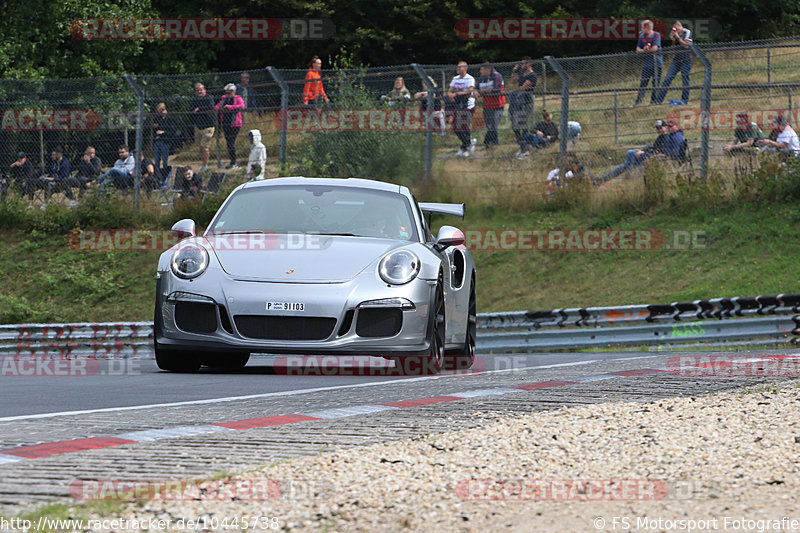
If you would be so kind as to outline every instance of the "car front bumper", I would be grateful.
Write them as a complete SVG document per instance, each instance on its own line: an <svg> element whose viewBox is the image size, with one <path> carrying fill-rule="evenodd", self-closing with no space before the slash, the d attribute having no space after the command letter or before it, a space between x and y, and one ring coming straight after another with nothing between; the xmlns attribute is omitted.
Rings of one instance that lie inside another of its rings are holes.
<svg viewBox="0 0 800 533"><path fill-rule="evenodd" d="M220 269L211 267L195 280L178 279L170 271L160 272L157 287L154 337L161 350L228 351L259 353L390 355L423 355L429 352L428 334L429 318L436 282L418 278L402 286L391 286L383 282L372 272L365 272L348 281L339 283L293 283L235 280ZM284 302L303 305L303 311L277 311L266 309L269 302ZM198 314L187 314L187 309L202 311Z"/></svg>

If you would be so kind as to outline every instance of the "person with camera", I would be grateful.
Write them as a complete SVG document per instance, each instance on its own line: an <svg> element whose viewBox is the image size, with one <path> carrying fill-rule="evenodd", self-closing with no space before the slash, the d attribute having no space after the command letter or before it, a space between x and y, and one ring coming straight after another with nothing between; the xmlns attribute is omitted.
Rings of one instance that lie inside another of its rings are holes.
<svg viewBox="0 0 800 533"><path fill-rule="evenodd" d="M684 105L688 102L689 98L690 73L692 66L693 59L689 44L692 42L691 31L683 26L680 21L675 21L671 29L670 35L672 43L672 48L676 51L673 57L673 60L668 70L662 85L662 89L658 92L655 103L662 104L667 92L667 88L679 72L681 73L683 89L681 97L681 101Z"/></svg>
<svg viewBox="0 0 800 533"><path fill-rule="evenodd" d="M528 124L533 112L534 102L534 91L537 81L537 77L533 70L531 58L526 56L512 70L511 84L513 88L508 92L509 110L512 127L517 143L521 142L522 138L528 133Z"/></svg>
<svg viewBox="0 0 800 533"><path fill-rule="evenodd" d="M642 54L643 60L641 75L640 88L634 106L638 105L643 100L645 89L649 84L652 78L653 90L650 97L651 103L656 103L656 90L659 86L661 73L663 66L663 57L659 52L661 48L661 34L653 29L653 22L650 20L644 20L641 24L641 32L638 39L635 53Z"/></svg>
<svg viewBox="0 0 800 533"><path fill-rule="evenodd" d="M223 87L226 93L215 107L220 119L230 158L230 164L225 168L230 169L238 169L237 158L235 142L242 125L242 112L245 108L244 101L241 96L236 94L236 84L230 83Z"/></svg>

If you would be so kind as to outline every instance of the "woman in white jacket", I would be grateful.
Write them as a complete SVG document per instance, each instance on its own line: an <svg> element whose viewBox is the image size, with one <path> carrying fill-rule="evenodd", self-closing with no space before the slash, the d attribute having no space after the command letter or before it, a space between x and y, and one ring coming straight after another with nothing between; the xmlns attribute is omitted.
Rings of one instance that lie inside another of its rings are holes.
<svg viewBox="0 0 800 533"><path fill-rule="evenodd" d="M267 157L267 151L265 146L261 140L261 132L257 128L249 131L248 136L251 146L247 169L247 175L248 179L262 180L265 179L265 169ZM253 175L253 166L259 166L259 171L258 175Z"/></svg>

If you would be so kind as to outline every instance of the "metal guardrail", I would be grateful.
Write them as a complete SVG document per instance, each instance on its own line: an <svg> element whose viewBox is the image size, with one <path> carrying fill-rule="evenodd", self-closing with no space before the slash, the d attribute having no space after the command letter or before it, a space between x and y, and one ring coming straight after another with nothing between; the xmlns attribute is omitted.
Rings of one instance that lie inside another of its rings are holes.
<svg viewBox="0 0 800 533"><path fill-rule="evenodd" d="M665 304L555 309L551 310L484 313L478 315L478 350L485 353L587 349L618 346L705 343L712 342L738 344L744 340L769 340L773 342L795 342L800 334L800 294L781 294L773 296L719 298ZM133 355L151 350L153 333L151 322L111 322L107 323L84 323L0 325L0 355L32 355L116 357Z"/></svg>
<svg viewBox="0 0 800 533"><path fill-rule="evenodd" d="M800 329L800 294L781 294L772 296L721 298L664 304L579 308L479 314L478 351L494 353L595 348L615 346L681 344L716 341L731 342L751 339L795 342Z"/></svg>

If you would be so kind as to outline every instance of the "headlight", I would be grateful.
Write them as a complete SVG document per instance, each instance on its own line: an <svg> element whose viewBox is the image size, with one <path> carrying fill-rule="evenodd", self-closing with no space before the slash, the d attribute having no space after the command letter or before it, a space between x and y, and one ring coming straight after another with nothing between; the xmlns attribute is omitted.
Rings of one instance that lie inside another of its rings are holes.
<svg viewBox="0 0 800 533"><path fill-rule="evenodd" d="M190 244L181 247L173 253L171 264L171 271L178 277L184 279L191 279L197 277L205 271L208 265L208 253L202 246Z"/></svg>
<svg viewBox="0 0 800 533"><path fill-rule="evenodd" d="M409 282L417 276L420 270L420 260L415 254L407 250L400 250L389 253L379 262L379 274L384 281L390 284L401 285Z"/></svg>

